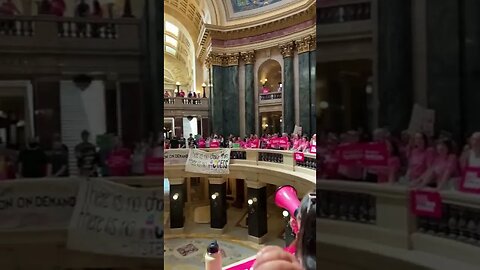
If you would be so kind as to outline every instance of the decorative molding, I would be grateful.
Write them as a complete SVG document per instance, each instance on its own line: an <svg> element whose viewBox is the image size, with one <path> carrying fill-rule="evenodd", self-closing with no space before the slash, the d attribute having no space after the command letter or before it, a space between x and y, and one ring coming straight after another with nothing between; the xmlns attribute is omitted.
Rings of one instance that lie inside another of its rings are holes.
<svg viewBox="0 0 480 270"><path fill-rule="evenodd" d="M316 42L315 38L314 40L311 35L307 36L302 38L303 39L297 40L295 42L296 48L299 54L311 51L312 49L312 45L313 47Z"/></svg>
<svg viewBox="0 0 480 270"><path fill-rule="evenodd" d="M254 64L256 59L255 51L247 51L249 52L245 52L241 53L242 60L248 65L249 64Z"/></svg>
<svg viewBox="0 0 480 270"><path fill-rule="evenodd" d="M312 45L311 43L310 51L315 51L316 49L317 41L317 37L316 35L312 35Z"/></svg>
<svg viewBox="0 0 480 270"><path fill-rule="evenodd" d="M185 178L169 178L168 180L170 185L181 185L185 183Z"/></svg>
<svg viewBox="0 0 480 270"><path fill-rule="evenodd" d="M292 41L282 44L280 44L279 47L281 51L282 56L285 58L291 57L293 56L294 48L294 42Z"/></svg>
<svg viewBox="0 0 480 270"><path fill-rule="evenodd" d="M209 178L208 181L209 179L209 184L215 184L217 185L226 183L226 180L223 178L218 177L214 178Z"/></svg>
<svg viewBox="0 0 480 270"><path fill-rule="evenodd" d="M240 55L239 53L233 53L235 54L224 55L223 58L224 66L237 66L239 65L239 61Z"/></svg>
<svg viewBox="0 0 480 270"><path fill-rule="evenodd" d="M246 180L245 182L248 188L259 189L265 187L266 185L265 183L256 181L252 181Z"/></svg>
<svg viewBox="0 0 480 270"><path fill-rule="evenodd" d="M213 66L223 66L224 61L223 60L223 55L217 53L211 52L208 57L210 65Z"/></svg>

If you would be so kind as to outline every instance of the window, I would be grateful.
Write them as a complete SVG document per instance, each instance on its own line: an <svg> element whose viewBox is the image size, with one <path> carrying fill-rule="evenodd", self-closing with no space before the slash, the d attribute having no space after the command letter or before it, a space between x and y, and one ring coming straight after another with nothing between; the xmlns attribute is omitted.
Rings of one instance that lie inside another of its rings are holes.
<svg viewBox="0 0 480 270"><path fill-rule="evenodd" d="M165 35L165 43L166 43L176 48L178 44L178 41L174 38L168 35Z"/></svg>
<svg viewBox="0 0 480 270"><path fill-rule="evenodd" d="M174 36L178 37L179 33L179 28L177 27L173 24L167 21L165 23L165 28L166 32L173 34Z"/></svg>
<svg viewBox="0 0 480 270"><path fill-rule="evenodd" d="M165 48L166 52L172 54L172 55L176 55L176 50L173 48L169 46L166 46Z"/></svg>

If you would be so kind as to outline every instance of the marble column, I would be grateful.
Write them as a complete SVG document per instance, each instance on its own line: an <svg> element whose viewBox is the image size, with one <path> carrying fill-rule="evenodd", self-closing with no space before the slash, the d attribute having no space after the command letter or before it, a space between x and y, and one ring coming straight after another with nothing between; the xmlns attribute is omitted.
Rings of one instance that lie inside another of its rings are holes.
<svg viewBox="0 0 480 270"><path fill-rule="evenodd" d="M226 180L222 178L209 178L209 185L210 207L210 219L211 217L210 225L212 230L223 233L225 227L227 223L227 211L226 188Z"/></svg>
<svg viewBox="0 0 480 270"><path fill-rule="evenodd" d="M264 242L266 235L268 231L267 212L267 199L266 184L258 182L247 181L247 197L248 217L247 221L248 225L248 232L250 240L260 244Z"/></svg>
<svg viewBox="0 0 480 270"><path fill-rule="evenodd" d="M314 75L312 78L311 66L312 62L310 52L311 48L315 42L312 36L308 36L296 41L296 47L298 51L299 67L299 102L300 106L299 109L299 124L303 129L303 133L311 136L314 132L312 128L312 110L311 103L312 105L316 99L312 99L312 84L315 80Z"/></svg>
<svg viewBox="0 0 480 270"><path fill-rule="evenodd" d="M232 205L233 206L237 208L243 208L244 203L245 199L245 195L244 190L245 181L242 179L236 179L235 184L236 189L235 200Z"/></svg>
<svg viewBox="0 0 480 270"><path fill-rule="evenodd" d="M255 134L255 103L254 80L254 75L255 51L250 52L242 53L242 58L245 63L245 135Z"/></svg>
<svg viewBox="0 0 480 270"><path fill-rule="evenodd" d="M310 135L316 134L317 132L317 118L316 105L317 101L316 94L316 65L317 61L316 56L316 36L312 36L312 44L310 47L310 89L311 87L310 93L311 97L310 98L311 102L310 107L310 115L311 113L310 120L311 133Z"/></svg>
<svg viewBox="0 0 480 270"><path fill-rule="evenodd" d="M379 118L379 125L387 127L394 133L398 133L407 128L409 123L411 114L413 97L412 86L412 54L411 49L412 45L411 26L411 0L393 0L391 1L377 1L378 15L376 37L377 45L378 49L377 54L377 63L375 72L378 78Z"/></svg>
<svg viewBox="0 0 480 270"><path fill-rule="evenodd" d="M240 127L239 96L239 86L238 82L239 78L239 72L238 67L240 54L231 54L224 57L223 85L223 123L224 127L223 130L223 134L226 138L231 134L235 136L239 136L240 131Z"/></svg>
<svg viewBox="0 0 480 270"><path fill-rule="evenodd" d="M460 47L460 35L459 1L439 0L427 1L426 6L427 10L426 14L427 52L427 99L428 107L436 111L435 122L435 131L439 131L444 130L450 132L456 139L460 139L462 132L462 106L461 102L462 98L461 72L461 67L459 59Z"/></svg>
<svg viewBox="0 0 480 270"><path fill-rule="evenodd" d="M185 189L185 178L175 178L169 179L170 187L170 229L184 229L185 216L184 215L185 199L186 194L184 193Z"/></svg>
<svg viewBox="0 0 480 270"><path fill-rule="evenodd" d="M294 90L293 51L294 46L294 42L288 42L290 43L283 44L279 46L282 55L284 60L283 81L283 132L289 133L289 134L293 132L295 124L295 109Z"/></svg>
<svg viewBox="0 0 480 270"><path fill-rule="evenodd" d="M212 77L213 85L211 95L211 100L212 102L210 110L211 110L212 122L212 133L223 134L223 83L224 79L223 56L215 54L210 54L210 59L212 67Z"/></svg>

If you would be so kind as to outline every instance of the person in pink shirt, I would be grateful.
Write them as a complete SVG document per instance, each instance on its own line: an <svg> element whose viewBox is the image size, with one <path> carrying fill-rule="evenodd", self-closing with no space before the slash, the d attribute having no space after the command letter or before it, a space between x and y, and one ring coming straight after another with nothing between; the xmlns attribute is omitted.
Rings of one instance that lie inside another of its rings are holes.
<svg viewBox="0 0 480 270"><path fill-rule="evenodd" d="M292 150L294 151L298 151L299 148L301 143L301 139L300 139L298 134L293 134L292 138L293 136L292 143L293 141Z"/></svg>
<svg viewBox="0 0 480 270"><path fill-rule="evenodd" d="M309 141L305 135L304 137L302 137L300 145L298 151L303 152L307 152L309 149L310 144Z"/></svg>
<svg viewBox="0 0 480 270"><path fill-rule="evenodd" d="M474 133L473 133L469 140L469 143L465 148L460 159L460 167L462 171L463 172L464 172L466 168L470 167L475 168L480 168L480 132L476 132Z"/></svg>
<svg viewBox="0 0 480 270"><path fill-rule="evenodd" d="M453 148L451 140L439 140L436 145L435 154L432 162L424 173L417 181L413 182L413 186L428 187L435 187L438 189L443 189L449 180L453 177L457 176L458 172L458 161L457 157L452 150Z"/></svg>
<svg viewBox="0 0 480 270"><path fill-rule="evenodd" d="M386 145L388 153L387 164L384 166L371 166L366 169L366 176L365 178L367 182L388 183L392 183L396 182L398 178L398 174L401 166L398 148L395 143L391 140L385 140Z"/></svg>
<svg viewBox="0 0 480 270"><path fill-rule="evenodd" d="M109 168L110 176L130 176L131 158L132 154L130 150L124 147L121 139L117 139L116 145L115 146L108 156L106 162Z"/></svg>
<svg viewBox="0 0 480 270"><path fill-rule="evenodd" d="M264 85L262 88L262 94L268 94L270 92L268 88Z"/></svg>
<svg viewBox="0 0 480 270"><path fill-rule="evenodd" d="M339 154L337 148L338 144L338 140L332 133L327 140L325 152L322 156L323 156L321 171L322 178L331 179L339 179L340 177L338 172L339 160Z"/></svg>
<svg viewBox="0 0 480 270"><path fill-rule="evenodd" d="M200 136L200 137L198 141L198 147L200 148L204 148L206 147L206 143L204 138L202 137L204 136Z"/></svg>
<svg viewBox="0 0 480 270"><path fill-rule="evenodd" d="M410 145L406 148L407 162L407 169L405 177L411 182L417 182L420 177L425 173L428 167L431 163L434 155L434 149L428 147L428 137L423 133L416 133L411 141Z"/></svg>

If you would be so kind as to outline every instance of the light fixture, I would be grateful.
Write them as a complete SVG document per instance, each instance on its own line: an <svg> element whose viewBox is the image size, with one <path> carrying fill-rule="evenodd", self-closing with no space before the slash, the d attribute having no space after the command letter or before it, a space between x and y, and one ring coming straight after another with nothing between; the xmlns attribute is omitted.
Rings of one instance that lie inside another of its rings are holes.
<svg viewBox="0 0 480 270"><path fill-rule="evenodd" d="M205 83L203 83L202 86L204 88L208 85Z"/></svg>
<svg viewBox="0 0 480 270"><path fill-rule="evenodd" d="M289 212L287 211L285 209L282 213L285 218L289 216Z"/></svg>
<svg viewBox="0 0 480 270"><path fill-rule="evenodd" d="M319 103L321 109L327 109L329 106L328 102L324 101L321 101L320 104Z"/></svg>
<svg viewBox="0 0 480 270"><path fill-rule="evenodd" d="M207 86L212 87L213 87L213 83L212 85L211 83Z"/></svg>
<svg viewBox="0 0 480 270"><path fill-rule="evenodd" d="M373 92L373 86L369 83L368 85L367 83L366 89L365 89L367 94L372 94Z"/></svg>
<svg viewBox="0 0 480 270"><path fill-rule="evenodd" d="M177 194L176 192L172 197L173 200L178 200L179 196L178 192Z"/></svg>
<svg viewBox="0 0 480 270"><path fill-rule="evenodd" d="M211 197L214 201L219 195L219 193L217 192L213 194L212 193Z"/></svg>
<svg viewBox="0 0 480 270"><path fill-rule="evenodd" d="M248 199L247 203L249 204L247 205L252 205L253 204L253 200L252 199Z"/></svg>
<svg viewBox="0 0 480 270"><path fill-rule="evenodd" d="M182 84L180 82L176 82L176 85L179 86Z"/></svg>

